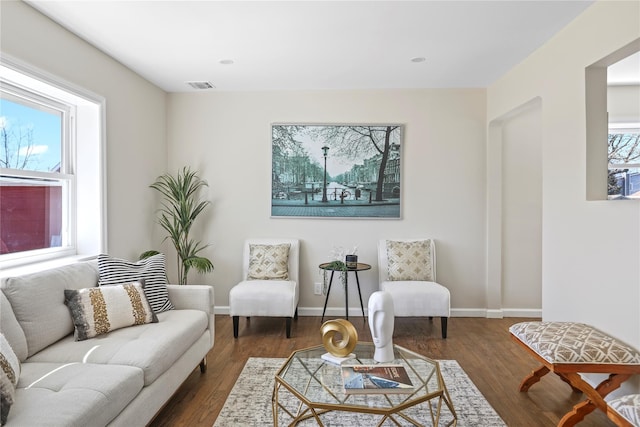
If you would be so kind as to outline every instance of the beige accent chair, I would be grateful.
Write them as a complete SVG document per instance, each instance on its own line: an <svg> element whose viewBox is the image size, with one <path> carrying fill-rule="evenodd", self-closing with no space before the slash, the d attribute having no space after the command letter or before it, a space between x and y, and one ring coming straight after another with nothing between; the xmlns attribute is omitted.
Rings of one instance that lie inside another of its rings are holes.
<svg viewBox="0 0 640 427"><path fill-rule="evenodd" d="M291 329L291 318L297 319L297 310L299 299L299 239L285 239L270 238L266 239L247 239L244 244L243 267L243 280L231 289L229 295L230 314L233 320L234 339L238 337L239 317L244 316L248 320L251 316L282 317L286 318L286 337L290 339ZM251 254L251 245L271 246L289 244L288 259L285 265L274 269L267 259L256 260L254 252L254 261L252 265ZM266 268L256 275L256 261Z"/></svg>
<svg viewBox="0 0 640 427"><path fill-rule="evenodd" d="M396 317L427 317L431 320L435 317L440 317L442 338L447 338L447 322L450 315L450 293L447 288L436 282L436 253L434 239L390 239L379 241L378 248L379 290L388 292L392 298ZM402 246L409 249L398 255L397 246Z"/></svg>

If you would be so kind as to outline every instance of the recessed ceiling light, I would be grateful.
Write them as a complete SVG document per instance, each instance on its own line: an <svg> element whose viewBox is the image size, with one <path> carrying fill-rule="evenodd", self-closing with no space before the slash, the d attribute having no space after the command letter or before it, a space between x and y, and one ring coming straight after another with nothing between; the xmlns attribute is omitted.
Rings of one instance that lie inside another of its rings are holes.
<svg viewBox="0 0 640 427"><path fill-rule="evenodd" d="M234 63L235 62L231 59L224 59L219 61L219 63L223 65L230 65Z"/></svg>
<svg viewBox="0 0 640 427"><path fill-rule="evenodd" d="M426 58L424 57L413 57L412 59L411 57L411 62L418 63L426 61Z"/></svg>

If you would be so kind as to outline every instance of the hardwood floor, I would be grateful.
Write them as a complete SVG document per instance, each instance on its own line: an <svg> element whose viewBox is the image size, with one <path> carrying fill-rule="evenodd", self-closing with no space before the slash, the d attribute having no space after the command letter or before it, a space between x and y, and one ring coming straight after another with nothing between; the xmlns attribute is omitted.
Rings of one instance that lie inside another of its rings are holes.
<svg viewBox="0 0 640 427"><path fill-rule="evenodd" d="M510 339L508 329L509 325L529 319L516 318L498 319L474 318L449 318L447 340L441 339L439 318L430 323L427 319L397 318L395 324L394 343L436 359L456 359L485 397L509 426L524 427L555 426L563 415L584 397L574 392L554 374L548 374L527 393L519 393L518 388L521 380L533 369L538 367L535 361ZM208 357L208 371L203 375L196 369L150 425L154 427L169 426L212 426L248 357L287 357L296 349L321 344L319 317L301 317L292 323L291 339L285 339L285 323L283 319L265 318L240 319L239 339L233 338L231 317L227 316L216 316L216 333L215 344ZM585 418L580 427L602 427L615 425L597 410ZM371 341L368 324L360 317L350 319L358 331L359 341Z"/></svg>

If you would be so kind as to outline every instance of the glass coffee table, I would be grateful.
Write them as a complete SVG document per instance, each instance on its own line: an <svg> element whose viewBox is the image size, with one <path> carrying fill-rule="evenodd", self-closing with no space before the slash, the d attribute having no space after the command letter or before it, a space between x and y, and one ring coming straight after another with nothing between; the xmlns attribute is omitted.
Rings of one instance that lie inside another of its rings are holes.
<svg viewBox="0 0 640 427"><path fill-rule="evenodd" d="M304 420L313 419L322 427L325 421L335 426L336 419L328 420L322 415L333 411L369 414L376 419L371 425L433 425L457 426L457 416L442 377L438 362L398 346L394 346L395 360L389 363L404 365L415 388L410 393L364 394L344 394L340 365L336 365L320 358L327 351L322 345L296 351L290 356L276 374L272 398L272 405L274 426L285 425L296 425ZM354 351L356 358L346 361L341 365L374 364L373 356L375 348L372 343L358 342Z"/></svg>

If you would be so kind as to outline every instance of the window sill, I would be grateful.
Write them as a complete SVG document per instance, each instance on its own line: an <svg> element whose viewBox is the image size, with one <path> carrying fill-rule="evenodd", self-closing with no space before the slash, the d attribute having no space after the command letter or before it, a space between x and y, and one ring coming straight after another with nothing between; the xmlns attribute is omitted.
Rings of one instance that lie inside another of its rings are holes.
<svg viewBox="0 0 640 427"><path fill-rule="evenodd" d="M96 258L97 255L76 255L74 256L69 256L43 261L35 262L18 266L0 269L0 278L19 276L27 274L34 273L51 269L66 265L72 264L77 262L84 261Z"/></svg>

